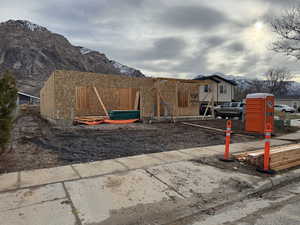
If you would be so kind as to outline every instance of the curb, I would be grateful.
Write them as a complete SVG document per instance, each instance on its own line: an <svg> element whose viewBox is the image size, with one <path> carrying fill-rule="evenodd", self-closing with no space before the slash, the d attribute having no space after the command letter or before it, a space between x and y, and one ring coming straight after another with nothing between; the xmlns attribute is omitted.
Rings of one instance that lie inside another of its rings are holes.
<svg viewBox="0 0 300 225"><path fill-rule="evenodd" d="M196 210L191 213L179 217L171 221L166 222L168 223L164 223L161 225L170 225L174 223L178 223L179 221L187 219L187 218L196 216L211 210L213 211L217 208L221 208L239 201L241 201L247 198L258 194L263 193L277 187L284 186L284 184L288 184L297 179L300 179L300 168L287 172L283 174L278 174L272 177L268 177L264 182L253 190L246 192L242 192L239 194L233 197L230 201L226 201L220 202L220 203L200 210Z"/></svg>
<svg viewBox="0 0 300 225"><path fill-rule="evenodd" d="M272 183L273 187L275 187L283 184L284 183L289 183L299 178L300 178L300 168L296 168L298 169L293 169L289 171L282 174L278 174L272 177L270 177L270 179Z"/></svg>

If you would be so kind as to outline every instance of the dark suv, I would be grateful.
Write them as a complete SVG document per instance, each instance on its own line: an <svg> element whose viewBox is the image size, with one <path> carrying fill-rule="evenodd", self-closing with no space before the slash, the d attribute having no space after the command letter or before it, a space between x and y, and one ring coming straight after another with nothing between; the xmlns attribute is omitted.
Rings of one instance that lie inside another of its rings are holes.
<svg viewBox="0 0 300 225"><path fill-rule="evenodd" d="M221 117L224 119L227 117L231 118L235 117L239 117L239 119L242 119L244 110L245 103L239 102L227 102L229 103L225 103L215 108L215 116L216 118L220 116Z"/></svg>
<svg viewBox="0 0 300 225"><path fill-rule="evenodd" d="M210 112L212 112L211 108L213 107L207 105L209 104L206 103L202 103L200 106L199 110L199 114L202 115L204 115L207 107L208 107L206 114L207 115L211 115L212 113ZM217 107L216 103L215 106L216 107Z"/></svg>

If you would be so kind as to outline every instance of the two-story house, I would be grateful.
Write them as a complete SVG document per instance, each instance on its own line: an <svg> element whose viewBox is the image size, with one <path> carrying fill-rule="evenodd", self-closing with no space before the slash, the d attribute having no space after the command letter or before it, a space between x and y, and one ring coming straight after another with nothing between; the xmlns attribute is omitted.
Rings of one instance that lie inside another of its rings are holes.
<svg viewBox="0 0 300 225"><path fill-rule="evenodd" d="M207 102L211 101L212 97L214 98L214 103L217 104L221 104L225 102L230 102L235 99L234 93L235 95L235 89L237 85L234 81L226 79L218 75L212 75L208 76L203 76L195 79L198 80L210 80L214 83L210 85L206 85L199 87L199 101L202 102Z"/></svg>

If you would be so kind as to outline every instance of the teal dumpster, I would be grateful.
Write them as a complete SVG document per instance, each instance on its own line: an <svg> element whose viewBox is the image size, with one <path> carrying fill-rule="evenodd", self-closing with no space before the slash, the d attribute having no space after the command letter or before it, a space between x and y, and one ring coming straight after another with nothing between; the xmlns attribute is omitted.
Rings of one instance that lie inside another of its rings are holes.
<svg viewBox="0 0 300 225"><path fill-rule="evenodd" d="M140 111L138 110L112 110L109 112L109 116L111 120L122 120L135 119L139 119L140 117Z"/></svg>

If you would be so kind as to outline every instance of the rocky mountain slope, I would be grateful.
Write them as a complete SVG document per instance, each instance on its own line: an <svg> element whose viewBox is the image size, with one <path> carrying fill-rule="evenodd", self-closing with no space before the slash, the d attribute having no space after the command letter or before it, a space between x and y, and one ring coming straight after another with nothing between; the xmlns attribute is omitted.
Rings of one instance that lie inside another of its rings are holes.
<svg viewBox="0 0 300 225"><path fill-rule="evenodd" d="M30 94L39 95L39 91L43 85L43 82L47 80L49 76L54 70L59 69L83 71L110 74L121 74L129 76L141 77L145 76L140 71L121 64L115 61L109 59L102 53L78 46L74 46L63 36L52 32L45 28L27 21L21 20L10 20L0 24L0 72L8 69L13 71L16 77L19 89Z"/></svg>

